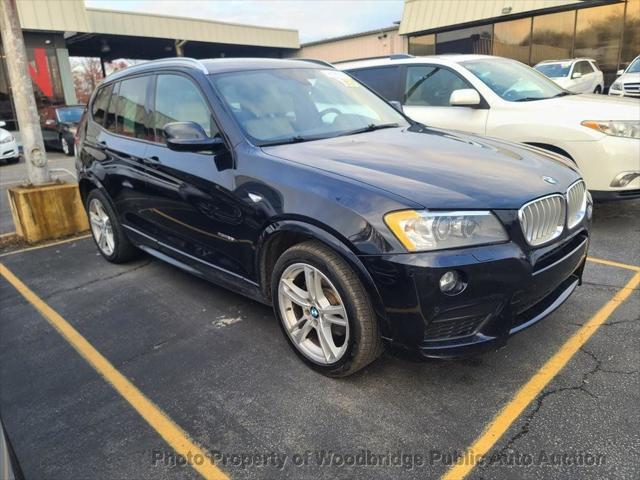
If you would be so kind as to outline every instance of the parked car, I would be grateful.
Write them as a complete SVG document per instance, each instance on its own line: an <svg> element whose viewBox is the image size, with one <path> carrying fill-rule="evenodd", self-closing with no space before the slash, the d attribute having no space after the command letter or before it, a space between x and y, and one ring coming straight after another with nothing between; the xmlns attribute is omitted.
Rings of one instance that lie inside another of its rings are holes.
<svg viewBox="0 0 640 480"><path fill-rule="evenodd" d="M609 95L614 96L620 96L636 98L640 98L640 56L637 56L625 70L619 70L617 73L619 76L609 89Z"/></svg>
<svg viewBox="0 0 640 480"><path fill-rule="evenodd" d="M67 156L74 156L74 137L76 133L78 123L82 116L85 107L82 105L64 105L62 106L53 106L42 109L40 113L41 125L45 146L55 148L63 151Z"/></svg>
<svg viewBox="0 0 640 480"><path fill-rule="evenodd" d="M640 118L638 114L638 104L635 100L589 95L576 95L562 88L537 71L515 60L483 55L443 55L428 57L412 57L370 60L341 64L337 67L349 73L387 99L401 103L406 114L415 120L430 126L464 131L532 145L561 155L572 160L579 168L595 199L606 200L640 198L640 166L638 159L640 148Z"/></svg>
<svg viewBox="0 0 640 480"><path fill-rule="evenodd" d="M19 149L15 137L8 131L1 127L6 127L6 121L0 121L0 160L4 160L8 164L18 163L20 158Z"/></svg>
<svg viewBox="0 0 640 480"><path fill-rule="evenodd" d="M464 355L504 344L510 335L532 325L561 305L578 285L586 259L592 204L576 166L559 155L499 140L428 128L411 120L343 72L313 62L265 59L222 59L198 61L184 58L143 63L108 76L94 94L78 135L77 168L81 195L86 205L95 242L104 259L117 263L133 258L138 248L185 270L272 306L292 350L314 368L329 376L349 375L377 358L384 340L434 358Z"/></svg>
<svg viewBox="0 0 640 480"><path fill-rule="evenodd" d="M578 59L558 60L550 60L538 63L534 68L551 79L560 86L565 89L575 93L594 93L599 94L604 91L604 78L603 73L598 66L595 60L586 58L576 58Z"/></svg>

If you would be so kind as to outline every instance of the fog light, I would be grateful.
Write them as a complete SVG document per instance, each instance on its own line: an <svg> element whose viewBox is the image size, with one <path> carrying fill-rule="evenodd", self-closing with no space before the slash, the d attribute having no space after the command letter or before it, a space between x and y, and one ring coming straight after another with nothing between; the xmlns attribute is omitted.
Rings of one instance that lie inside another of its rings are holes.
<svg viewBox="0 0 640 480"><path fill-rule="evenodd" d="M441 291L448 294L455 293L461 291L464 285L461 281L458 272L454 271L447 271L441 276L439 283Z"/></svg>
<svg viewBox="0 0 640 480"><path fill-rule="evenodd" d="M610 186L613 187L624 187L631 183L634 180L640 176L640 172L633 171L631 172L623 172L617 175L611 183Z"/></svg>

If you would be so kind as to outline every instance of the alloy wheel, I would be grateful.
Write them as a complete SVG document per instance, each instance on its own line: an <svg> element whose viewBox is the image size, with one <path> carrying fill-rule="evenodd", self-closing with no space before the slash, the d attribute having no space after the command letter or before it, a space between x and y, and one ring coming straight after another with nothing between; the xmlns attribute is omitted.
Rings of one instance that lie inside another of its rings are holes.
<svg viewBox="0 0 640 480"><path fill-rule="evenodd" d="M89 219L93 235L98 246L105 255L110 256L114 254L115 244L114 235L111 221L100 200L94 198L90 200L89 209Z"/></svg>
<svg viewBox="0 0 640 480"><path fill-rule="evenodd" d="M69 155L70 151L68 142L67 141L63 136L61 139L61 143L62 149L64 154Z"/></svg>
<svg viewBox="0 0 640 480"><path fill-rule="evenodd" d="M349 324L345 306L337 290L330 280L318 269L306 263L296 263L289 266L281 276L278 287L278 299L280 312L284 327L293 344L306 358L323 365L335 363L341 359L347 350L349 339Z"/></svg>

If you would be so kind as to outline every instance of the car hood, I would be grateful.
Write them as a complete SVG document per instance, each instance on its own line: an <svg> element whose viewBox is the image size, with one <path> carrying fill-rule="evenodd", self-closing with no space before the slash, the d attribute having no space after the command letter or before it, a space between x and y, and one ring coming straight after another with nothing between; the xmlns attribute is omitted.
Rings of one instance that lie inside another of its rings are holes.
<svg viewBox="0 0 640 480"><path fill-rule="evenodd" d="M555 192L563 193L579 176L568 161L557 155L543 153L537 149L498 140L434 129L412 127L390 129L287 145L263 147L267 154L351 178L403 197L427 208L439 209L448 208L480 208L511 209L518 208L531 199ZM546 182L542 177L552 177L558 183L553 185Z"/></svg>
<svg viewBox="0 0 640 480"><path fill-rule="evenodd" d="M626 73L616 79L616 81L620 81L623 83L631 83L640 82L640 73Z"/></svg>
<svg viewBox="0 0 640 480"><path fill-rule="evenodd" d="M516 103L520 107L524 107L524 109L539 110L545 113L549 120L560 122L564 125L569 120L579 123L585 120L638 120L638 102L634 99L593 94L575 94L561 97L535 101ZM557 112L552 117L548 112Z"/></svg>
<svg viewBox="0 0 640 480"><path fill-rule="evenodd" d="M0 140L4 140L6 138L11 136L11 135L7 130L3 129L0 128Z"/></svg>

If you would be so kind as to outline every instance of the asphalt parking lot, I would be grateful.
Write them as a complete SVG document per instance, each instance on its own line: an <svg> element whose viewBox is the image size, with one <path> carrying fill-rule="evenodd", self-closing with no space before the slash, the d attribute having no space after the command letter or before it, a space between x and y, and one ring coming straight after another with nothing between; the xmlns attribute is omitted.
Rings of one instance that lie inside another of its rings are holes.
<svg viewBox="0 0 640 480"><path fill-rule="evenodd" d="M559 310L539 324L513 337L504 349L466 360L417 362L389 353L355 376L341 380L328 379L306 368L288 348L270 309L148 257L120 267L103 261L90 238L2 256L0 286L0 414L27 479L135 479L200 478L197 468L184 464L174 451L191 449L189 440L203 452L215 455L217 467L204 475L237 478L437 478L449 472L452 479L463 475L449 469L454 457L466 451L488 428L487 458L492 460L468 469L468 478L523 479L640 478L640 296L637 288L623 290L638 275L640 263L640 201L597 205L590 256L625 265L588 262L583 284ZM550 375L551 381L538 393L513 396L536 375ZM509 420L496 414L516 401L524 410ZM65 322L81 335L79 339L64 329ZM95 355L97 351L115 371L110 371ZM559 351L567 355L545 365ZM575 352L566 349L566 342L573 342ZM136 391L153 404L144 404ZM555 364L560 373L548 374ZM169 418L154 416L156 409Z"/></svg>

